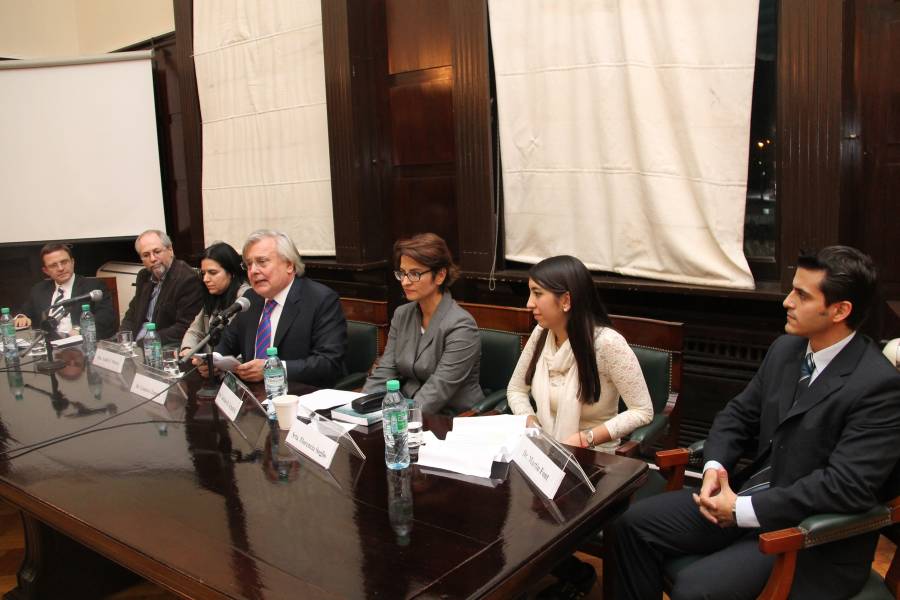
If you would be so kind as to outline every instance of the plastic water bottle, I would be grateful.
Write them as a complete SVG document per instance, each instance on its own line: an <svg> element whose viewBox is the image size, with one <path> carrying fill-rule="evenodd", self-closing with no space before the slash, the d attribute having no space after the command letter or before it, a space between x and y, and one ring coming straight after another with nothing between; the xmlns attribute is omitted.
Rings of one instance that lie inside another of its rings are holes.
<svg viewBox="0 0 900 600"><path fill-rule="evenodd" d="M10 315L10 309L4 306L0 311L0 333L2 333L2 340L4 356L8 364L18 360L18 353L15 330L15 324Z"/></svg>
<svg viewBox="0 0 900 600"><path fill-rule="evenodd" d="M144 346L145 364L148 366L158 370L162 370L162 346L161 341L156 331L156 323L149 322L145 325L146 333L143 340Z"/></svg>
<svg viewBox="0 0 900 600"><path fill-rule="evenodd" d="M9 386L15 400L24 400L24 384L23 375L20 369L18 360L11 362L7 362L7 374Z"/></svg>
<svg viewBox="0 0 900 600"><path fill-rule="evenodd" d="M278 357L278 352L276 347L269 347L266 352L268 357L264 364L264 379L266 396L269 401L267 412L269 419L273 420L277 418L274 403L271 401L276 397L287 394L286 371L284 364Z"/></svg>
<svg viewBox="0 0 900 600"><path fill-rule="evenodd" d="M408 427L407 422L408 410L408 403L399 391L400 387L398 380L389 380L386 385L387 392L384 398L382 407L383 415L383 429L385 441L385 461L388 468L393 469L403 469L409 467L410 459L408 444Z"/></svg>
<svg viewBox="0 0 900 600"><path fill-rule="evenodd" d="M96 324L92 313L90 309L90 304L85 304L81 306L82 312L80 319L80 328L83 339L83 345L86 355L93 356L96 349L97 336L96 331Z"/></svg>

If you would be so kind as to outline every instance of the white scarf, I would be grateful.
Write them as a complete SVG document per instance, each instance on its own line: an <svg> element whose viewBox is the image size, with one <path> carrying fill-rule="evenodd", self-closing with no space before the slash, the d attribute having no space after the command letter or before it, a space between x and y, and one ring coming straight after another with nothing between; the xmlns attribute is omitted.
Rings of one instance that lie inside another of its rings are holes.
<svg viewBox="0 0 900 600"><path fill-rule="evenodd" d="M549 331L532 379L532 393L537 403L537 416L544 430L550 433L555 440L562 441L580 430L581 404L578 398L579 385L577 364L568 339L554 352L556 345L553 333ZM551 412L550 393L553 386L552 381L564 387L555 416Z"/></svg>

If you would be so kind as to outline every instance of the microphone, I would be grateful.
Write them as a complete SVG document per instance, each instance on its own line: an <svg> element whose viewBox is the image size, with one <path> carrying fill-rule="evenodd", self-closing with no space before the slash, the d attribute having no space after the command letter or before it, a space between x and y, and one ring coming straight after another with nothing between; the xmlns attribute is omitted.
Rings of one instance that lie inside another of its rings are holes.
<svg viewBox="0 0 900 600"><path fill-rule="evenodd" d="M249 309L250 305L250 301L244 297L240 297L230 306L216 315L210 325L217 324L228 320L233 315L239 312L243 312Z"/></svg>
<svg viewBox="0 0 900 600"><path fill-rule="evenodd" d="M77 296L67 299L62 300L51 305L47 310L51 310L63 306L79 305L88 302L99 302L103 296L103 292L100 290L91 290L90 293Z"/></svg>

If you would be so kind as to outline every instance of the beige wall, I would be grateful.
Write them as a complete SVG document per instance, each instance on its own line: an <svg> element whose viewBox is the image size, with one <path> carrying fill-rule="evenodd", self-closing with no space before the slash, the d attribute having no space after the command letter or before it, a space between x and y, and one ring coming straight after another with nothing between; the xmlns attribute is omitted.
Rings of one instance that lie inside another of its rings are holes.
<svg viewBox="0 0 900 600"><path fill-rule="evenodd" d="M0 0L0 57L17 58L59 57L100 54L115 50L174 30L173 0Z"/></svg>

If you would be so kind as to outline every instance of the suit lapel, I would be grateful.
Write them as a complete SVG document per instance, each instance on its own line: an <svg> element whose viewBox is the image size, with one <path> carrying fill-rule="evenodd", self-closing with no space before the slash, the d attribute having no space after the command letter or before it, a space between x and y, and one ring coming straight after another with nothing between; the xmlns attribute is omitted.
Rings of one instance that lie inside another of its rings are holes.
<svg viewBox="0 0 900 600"><path fill-rule="evenodd" d="M805 354L807 345L805 342L800 350L790 357L785 363L781 373L781 382L777 389L779 389L777 403L779 411L779 423L785 419L793 404L796 393L800 375L800 366Z"/></svg>
<svg viewBox="0 0 900 600"><path fill-rule="evenodd" d="M789 418L806 412L844 386L846 377L853 372L858 364L865 349L866 343L862 335L858 334L850 342L828 365L825 369L810 385L808 389L798 398L795 405L788 412L785 418Z"/></svg>
<svg viewBox="0 0 900 600"><path fill-rule="evenodd" d="M295 277L292 285L282 309L278 324L273 341L273 345L277 347L281 347L281 341L292 324L295 319L299 316L302 304L301 299L304 289L304 282L303 278Z"/></svg>
<svg viewBox="0 0 900 600"><path fill-rule="evenodd" d="M441 322L449 310L452 299L449 291L445 291L437 309L432 317L424 334L420 340L416 352L415 358L417 362L422 353L433 343L437 331L439 330Z"/></svg>

